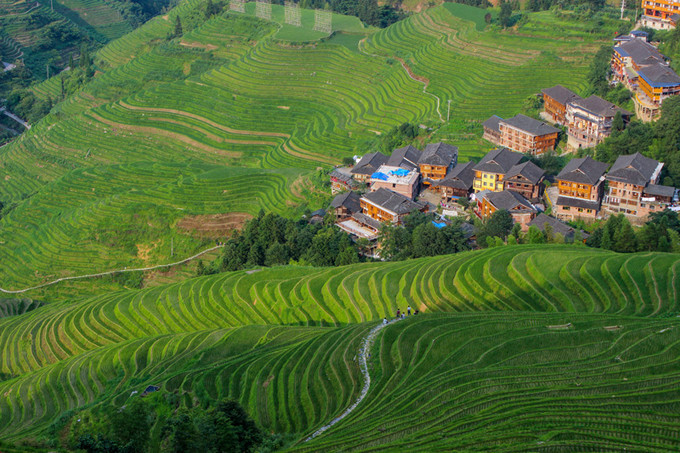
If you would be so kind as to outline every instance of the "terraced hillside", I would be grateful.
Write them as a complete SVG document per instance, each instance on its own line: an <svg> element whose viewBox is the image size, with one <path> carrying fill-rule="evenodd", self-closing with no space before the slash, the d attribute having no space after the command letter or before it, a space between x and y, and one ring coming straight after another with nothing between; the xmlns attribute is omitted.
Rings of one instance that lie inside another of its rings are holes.
<svg viewBox="0 0 680 453"><path fill-rule="evenodd" d="M236 210L252 213L262 208L281 212L305 199L315 210L322 203L308 179L315 170L339 162L341 157L365 153L365 143L405 121L439 127L451 99L452 122L435 132L436 138L460 144L463 158L480 155L486 150L475 131L479 121L493 113L508 114L520 108L524 98L545 86L560 83L576 88L582 84L588 53L594 50L596 41L523 36L480 30L478 24L460 18L461 12L448 5L433 8L379 32L362 28L355 18L334 15L335 29L343 32L325 41L289 42L310 39L309 11L304 13L299 36L280 26L280 8L274 8L274 22L264 22L248 14L226 13L190 29L180 38L168 40L177 15L187 22L203 7L201 0L187 0L164 16L155 19L101 49L94 60L101 73L83 89L56 106L50 115L13 143L0 151L0 201L17 207L0 221L1 259L10 259L16 266L0 270L0 286L11 289L27 288L56 276L89 274L101 270L139 266L146 263L127 241L100 242L91 232L105 220L112 237L123 237L128 230L141 230L143 248L159 241L164 245L182 233L175 227L179 212L167 217L163 227L150 234L146 219L155 216L150 205L134 201L137 196L111 196L160 184L174 184L171 179L136 181L130 176L157 165L173 169L188 162L231 167L257 175L286 175L288 191L278 182L256 184L248 195L255 201L246 208L224 199L224 193L238 194L242 191L224 180L224 192L213 190L200 194L203 204L192 209L194 215L223 214ZM111 183L98 190L85 190L92 179L80 179L93 166ZM37 95L55 97L60 91L59 80L52 79L34 88ZM168 246L150 256L150 263L169 262ZM185 251L199 251L202 241L184 237ZM51 222L35 222L47 212ZM85 258L72 258L75 251L84 251ZM189 205L172 200L179 211ZM195 174L191 168L175 174ZM128 219L132 211L140 216Z"/></svg>
<svg viewBox="0 0 680 453"><path fill-rule="evenodd" d="M112 293L84 300L49 304L24 315L0 319L0 373L15 377L0 383L0 437L12 439L38 435L65 411L104 404L123 405L132 391L152 383L183 396L183 404L191 406L194 396L210 400L226 396L239 399L267 430L291 433L301 441L291 448L309 451L348 449L556 450L580 446L586 450L619 449L659 451L670 448L678 435L678 293L675 285L680 256L668 254L625 255L567 246L511 246L399 263L380 263L330 269L283 267L249 274L238 272L188 280L182 283L145 290ZM374 323L409 304L425 313L383 329L371 355L371 386L368 396L350 416L308 444L301 440L340 413L357 397L362 381L355 358L362 338Z"/></svg>

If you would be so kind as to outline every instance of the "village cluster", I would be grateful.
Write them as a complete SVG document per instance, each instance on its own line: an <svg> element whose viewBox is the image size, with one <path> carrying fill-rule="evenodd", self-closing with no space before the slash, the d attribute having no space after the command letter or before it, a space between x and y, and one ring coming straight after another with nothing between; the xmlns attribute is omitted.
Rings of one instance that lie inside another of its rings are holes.
<svg viewBox="0 0 680 453"><path fill-rule="evenodd" d="M498 146L477 162L458 163L458 147L444 143L429 144L421 151L410 145L397 149L389 156L379 153L367 153L352 167L336 167L330 174L332 190L337 195L331 204L337 226L353 236L373 240L377 239L382 223L399 224L413 211L432 212L441 207L441 222L435 222L436 227L446 225L446 216L456 216L465 212L455 200L469 198L475 215L483 221L499 210L507 210L525 232L533 225L544 231L546 224L569 239L575 230L564 222L578 220L591 221L621 213L637 224L645 222L650 214L674 206L676 191L674 187L659 185L663 163L637 153L620 156L612 166L588 157L572 159L550 183L551 188L545 198L546 176L543 170L528 159L527 155L538 156L555 149L560 131L553 125L563 125L567 130L567 151L595 146L611 135L614 118L619 112L625 125L633 114L597 96L583 98L564 87L558 86L542 90L544 110L541 121L519 114L506 120L495 115L483 123L484 138ZM647 40L644 31L616 38L612 61L613 83L622 83L635 93L636 114L645 122L655 119L665 98L680 93L680 77L669 67L664 58ZM552 216L545 215L544 198L550 206Z"/></svg>

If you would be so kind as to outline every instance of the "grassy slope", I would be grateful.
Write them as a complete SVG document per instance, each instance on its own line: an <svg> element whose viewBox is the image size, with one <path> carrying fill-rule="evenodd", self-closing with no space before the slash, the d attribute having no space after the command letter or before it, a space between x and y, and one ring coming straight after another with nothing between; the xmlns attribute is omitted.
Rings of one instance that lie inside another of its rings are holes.
<svg viewBox="0 0 680 453"><path fill-rule="evenodd" d="M476 134L479 122L495 112L506 116L518 110L526 96L556 82L575 87L582 83L587 54L595 45L590 41L521 36L496 32L479 32L473 24L453 14L477 21L476 10L446 6L434 8L381 31L367 30L359 53L360 25L356 19L334 15L335 27L355 34L340 34L325 42L291 46L274 38L290 30L234 12L213 19L171 43L162 39L172 31L175 15L186 16L201 3L197 0L188 0L165 16L159 17L101 49L95 60L102 73L80 92L58 105L53 113L11 145L0 150L2 158L0 200L19 203L17 208L0 222L0 260L12 260L14 266L0 270L0 285L13 288L27 287L66 272L77 276L97 270L144 264L126 240L99 244L94 233L103 221L117 238L134 229L145 249L178 235L174 225L179 213L174 212L162 226L149 233L146 220L154 215L153 209L130 194L138 189L176 196L165 188L151 189L150 184L165 187L181 183L174 177L135 181L135 176L156 165L183 177L195 174L192 169L176 169L190 162L238 167L264 183L250 191L254 201L244 208L252 214L261 208L283 212L286 204L297 204L301 198L313 201L304 178L315 168L337 162L342 157L365 151L358 144L405 121L439 123L435 98L422 92L422 84L409 78L395 57L404 58L416 75L428 78L430 91L445 100L452 99L452 122L441 129L435 138L452 141L461 146L463 157L478 156L487 149ZM201 214L245 209L215 190L199 194L204 203L195 207L188 198L178 200L177 206ZM92 166L103 167L98 177L110 181L87 191L78 175ZM54 78L36 87L36 93L55 96L60 87ZM303 12L303 27L287 39L310 39L309 12ZM152 257L152 262L170 262L169 247L159 247ZM186 250L199 250L202 241L185 237ZM140 214L135 222L126 220L133 210ZM274 20L280 20L280 8L274 7ZM88 258L73 258L73 250Z"/></svg>
<svg viewBox="0 0 680 453"><path fill-rule="evenodd" d="M395 449L493 449L497 442L507 450L548 447L588 444L590 448L668 448L677 433L678 321L664 316L679 311L675 283L680 256L667 254L627 255L563 246L516 246L399 263L379 263L335 269L278 268L251 274L241 272L194 279L182 283L135 292L113 293L78 302L49 304L25 315L0 319L1 372L19 376L0 385L0 437L17 438L37 433L64 411L93 403L122 405L132 390L159 382L164 388L216 398L228 396L240 399L267 429L305 434L339 414L360 388L354 357L359 341L373 322L409 304L426 312L464 312L454 315L430 315L389 327L379 342L379 356L373 359L374 387L355 414L315 442L295 448L317 450L377 447ZM548 330L547 326L573 323L570 330ZM607 331L603 326L622 325L621 330ZM317 326L348 323L344 328Z"/></svg>

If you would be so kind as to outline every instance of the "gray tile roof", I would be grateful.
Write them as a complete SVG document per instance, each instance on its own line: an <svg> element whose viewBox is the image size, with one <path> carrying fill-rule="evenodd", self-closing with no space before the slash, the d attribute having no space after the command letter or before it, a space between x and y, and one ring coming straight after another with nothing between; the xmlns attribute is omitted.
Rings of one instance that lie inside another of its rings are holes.
<svg viewBox="0 0 680 453"><path fill-rule="evenodd" d="M435 186L443 186L468 190L472 187L475 175L474 168L475 164L471 160L463 164L459 164L447 173L446 177L442 180L435 184Z"/></svg>
<svg viewBox="0 0 680 453"><path fill-rule="evenodd" d="M453 164L457 159L458 147L440 142L433 144L428 144L423 151L418 160L418 164L422 164L447 167Z"/></svg>
<svg viewBox="0 0 680 453"><path fill-rule="evenodd" d="M369 175L375 172L379 167L387 162L388 157L382 154L383 153L369 153L363 156L357 164L352 168L351 173L354 174L358 174Z"/></svg>
<svg viewBox="0 0 680 453"><path fill-rule="evenodd" d="M386 165L391 166L404 168L410 171L418 168L418 162L421 152L410 144L401 148L395 149L387 160Z"/></svg>
<svg viewBox="0 0 680 453"><path fill-rule="evenodd" d="M541 90L543 94L555 100L561 104L564 105L573 100L582 99L582 98L574 93L570 90L560 85L556 85L556 86L549 88Z"/></svg>
<svg viewBox="0 0 680 453"><path fill-rule="evenodd" d="M360 212L352 213L352 218L361 224L366 225L380 231L382 223Z"/></svg>
<svg viewBox="0 0 680 453"><path fill-rule="evenodd" d="M536 210L530 202L521 195L513 191L506 190L499 192L491 192L485 195L485 197L492 205L498 209L514 212L535 212Z"/></svg>
<svg viewBox="0 0 680 453"><path fill-rule="evenodd" d="M571 227L563 222L560 221L543 213L541 213L527 225L532 226L536 226L540 231L545 231L546 224L552 227L554 233L559 233L566 237L573 236L574 228Z"/></svg>
<svg viewBox="0 0 680 453"><path fill-rule="evenodd" d="M680 85L680 77L675 71L665 64L658 63L650 65L646 65L639 68L637 73L653 86L673 86Z"/></svg>
<svg viewBox="0 0 680 453"><path fill-rule="evenodd" d="M595 185L606 171L608 167L608 164L596 161L588 156L588 157L572 159L555 178L558 179L583 184Z"/></svg>
<svg viewBox="0 0 680 453"><path fill-rule="evenodd" d="M643 190L643 194L667 197L673 197L675 193L675 188L670 186L657 185L653 184L648 184Z"/></svg>
<svg viewBox="0 0 680 453"><path fill-rule="evenodd" d="M405 196L383 188L381 188L376 191L365 194L362 198L363 198L376 205L399 215L403 214L407 214L413 211L422 209L425 205L413 201Z"/></svg>
<svg viewBox="0 0 680 453"><path fill-rule="evenodd" d="M484 128L488 128L495 131L499 131L499 123L503 119L496 115L494 115L488 119L482 123L482 124Z"/></svg>
<svg viewBox="0 0 680 453"><path fill-rule="evenodd" d="M360 211L360 200L361 196L356 192L351 191L347 191L336 196L332 201L330 205L332 208L336 209L342 206L346 208L351 212L356 212Z"/></svg>
<svg viewBox="0 0 680 453"><path fill-rule="evenodd" d="M526 162L513 166L508 172L505 176L504 180L506 181L517 178L517 180L521 176L530 182L535 185L539 183L545 174L544 170L539 167L530 161L526 161Z"/></svg>
<svg viewBox="0 0 680 453"><path fill-rule="evenodd" d="M660 164L658 161L644 156L639 153L629 155L623 155L618 157L606 176L606 179L619 182L643 186L649 183L657 168Z"/></svg>
<svg viewBox="0 0 680 453"><path fill-rule="evenodd" d="M329 176L337 178L339 180L344 182L348 184L352 184L354 182L352 178L351 174L346 171L342 171L338 168L334 168L330 173Z"/></svg>
<svg viewBox="0 0 680 453"><path fill-rule="evenodd" d="M522 154L511 151L505 148L491 150L487 153L474 168L475 170L493 173L506 174L512 167L520 162L523 157Z"/></svg>
<svg viewBox="0 0 680 453"><path fill-rule="evenodd" d="M657 49L657 48L641 39L633 39L633 40L622 42L614 49L624 56L630 56L632 60L638 64L646 60L650 61L650 59L660 62L664 62L664 57Z"/></svg>
<svg viewBox="0 0 680 453"><path fill-rule="evenodd" d="M540 136L559 132L559 130L543 122L522 114L518 114L511 118L502 120L499 122L507 124L523 131L534 136Z"/></svg>
<svg viewBox="0 0 680 453"><path fill-rule="evenodd" d="M559 206L566 206L587 209L591 209L595 211L599 211L599 202L593 201L578 198L566 197L559 196L556 204Z"/></svg>
<svg viewBox="0 0 680 453"><path fill-rule="evenodd" d="M623 116L630 116L633 114L595 95L591 95L590 97L583 99L577 99L570 102L572 104L601 117L614 117L619 110Z"/></svg>

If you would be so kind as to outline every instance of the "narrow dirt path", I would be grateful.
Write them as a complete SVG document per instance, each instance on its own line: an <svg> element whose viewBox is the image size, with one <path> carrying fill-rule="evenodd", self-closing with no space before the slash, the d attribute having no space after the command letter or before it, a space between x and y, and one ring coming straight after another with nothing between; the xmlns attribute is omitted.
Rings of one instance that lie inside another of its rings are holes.
<svg viewBox="0 0 680 453"><path fill-rule="evenodd" d="M371 381L367 363L367 359L373 342L378 333L384 328L393 323L402 320L396 319L385 324L381 323L369 331L369 333L363 339L359 353L359 363L362 374L364 378L364 384L360 393L356 401L339 416L326 425L320 428L306 439L304 442L311 440L323 433L350 414L365 398L369 390Z"/></svg>
<svg viewBox="0 0 680 453"><path fill-rule="evenodd" d="M0 292L8 294L17 294L52 285L63 281L99 277L118 273L155 270L161 268L170 267L188 262L210 252L222 247L222 244L214 247L210 248L190 257L177 262L142 268L114 270L100 273L83 275L82 276L66 277L60 278L50 282L44 283L40 285L19 290L8 290L0 287Z"/></svg>

